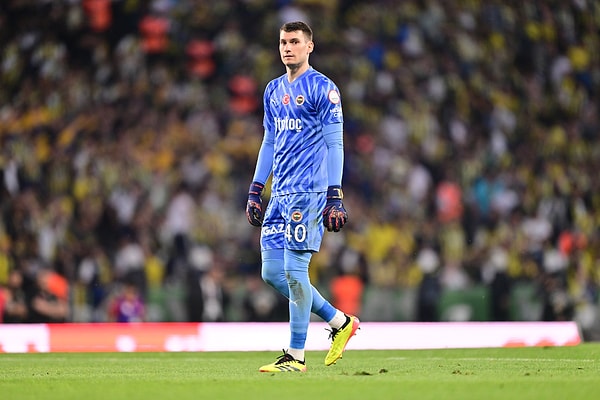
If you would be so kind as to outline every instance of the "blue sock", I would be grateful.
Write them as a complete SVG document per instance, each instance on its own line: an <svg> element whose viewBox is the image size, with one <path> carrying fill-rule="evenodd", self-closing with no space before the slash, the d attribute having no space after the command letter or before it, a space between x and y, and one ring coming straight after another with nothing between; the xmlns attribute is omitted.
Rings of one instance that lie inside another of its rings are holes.
<svg viewBox="0 0 600 400"><path fill-rule="evenodd" d="M310 320L311 309L313 301L312 296L312 291L308 271L309 264L312 253L310 252L294 251L285 249L284 254L284 258L285 272L288 278L289 294L289 298L290 328L291 332L290 343L290 348L297 349L304 349Z"/></svg>
<svg viewBox="0 0 600 400"><path fill-rule="evenodd" d="M262 277L265 282L274 288L284 296L289 299L289 289L284 269L284 249L262 250ZM334 316L337 310L326 300L322 296L315 287L311 285L312 299L311 311L328 323Z"/></svg>

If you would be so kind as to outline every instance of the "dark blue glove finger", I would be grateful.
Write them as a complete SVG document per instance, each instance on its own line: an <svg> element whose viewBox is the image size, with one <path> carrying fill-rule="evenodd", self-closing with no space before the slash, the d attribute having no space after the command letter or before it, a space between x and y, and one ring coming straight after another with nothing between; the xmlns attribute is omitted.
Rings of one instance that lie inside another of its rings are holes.
<svg viewBox="0 0 600 400"><path fill-rule="evenodd" d="M247 204L246 211L246 215L248 220L251 225L256 226L261 226L263 221L263 217L262 206L261 204L254 201L249 200Z"/></svg>
<svg viewBox="0 0 600 400"><path fill-rule="evenodd" d="M331 205L326 207L323 212L323 222L328 231L339 232L346 223L348 218L347 216L347 212L341 203L340 205Z"/></svg>

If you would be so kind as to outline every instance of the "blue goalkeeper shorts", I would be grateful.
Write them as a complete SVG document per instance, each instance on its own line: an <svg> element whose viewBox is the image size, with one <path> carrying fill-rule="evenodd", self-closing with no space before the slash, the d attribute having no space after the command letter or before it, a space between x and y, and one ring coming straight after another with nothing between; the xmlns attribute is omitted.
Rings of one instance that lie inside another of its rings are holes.
<svg viewBox="0 0 600 400"><path fill-rule="evenodd" d="M272 196L266 209L261 232L261 250L286 249L317 252L321 244L324 232L324 228L321 214L326 202L326 193L297 193L278 196Z"/></svg>

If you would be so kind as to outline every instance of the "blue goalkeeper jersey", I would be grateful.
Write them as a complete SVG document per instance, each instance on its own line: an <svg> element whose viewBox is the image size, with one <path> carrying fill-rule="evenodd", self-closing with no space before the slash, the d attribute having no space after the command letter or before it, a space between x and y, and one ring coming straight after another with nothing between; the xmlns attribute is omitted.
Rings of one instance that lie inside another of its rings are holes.
<svg viewBox="0 0 600 400"><path fill-rule="evenodd" d="M272 179L272 195L306 192L322 192L327 190L327 149L322 130L326 125L343 123L343 115L339 91L333 81L311 67L303 74L291 83L288 82L287 75L283 75L269 82L264 93L264 124L265 135L272 135L274 144Z"/></svg>

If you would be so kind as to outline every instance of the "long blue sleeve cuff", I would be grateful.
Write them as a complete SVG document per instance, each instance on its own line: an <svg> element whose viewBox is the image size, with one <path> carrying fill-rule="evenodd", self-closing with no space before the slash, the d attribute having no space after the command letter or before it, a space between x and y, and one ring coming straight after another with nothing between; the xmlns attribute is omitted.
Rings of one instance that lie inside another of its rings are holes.
<svg viewBox="0 0 600 400"><path fill-rule="evenodd" d="M343 172L344 155L343 136L343 123L338 123L336 124L328 125L323 128L323 136L328 149L327 163L328 175L328 186L341 185Z"/></svg>

